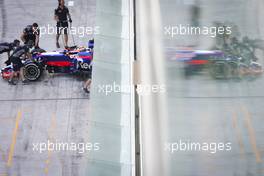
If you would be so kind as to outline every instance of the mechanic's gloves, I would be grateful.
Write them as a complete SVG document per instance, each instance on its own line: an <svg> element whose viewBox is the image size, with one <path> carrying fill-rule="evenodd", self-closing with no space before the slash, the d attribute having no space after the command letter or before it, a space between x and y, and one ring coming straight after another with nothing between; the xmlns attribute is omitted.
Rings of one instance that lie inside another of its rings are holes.
<svg viewBox="0 0 264 176"><path fill-rule="evenodd" d="M72 23L72 19L69 19L69 22Z"/></svg>

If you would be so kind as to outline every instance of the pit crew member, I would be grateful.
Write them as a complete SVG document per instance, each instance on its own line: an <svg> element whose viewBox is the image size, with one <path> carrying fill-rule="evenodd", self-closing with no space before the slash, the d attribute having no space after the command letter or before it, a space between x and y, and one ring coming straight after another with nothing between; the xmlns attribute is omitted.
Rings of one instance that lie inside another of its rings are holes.
<svg viewBox="0 0 264 176"><path fill-rule="evenodd" d="M27 45L29 42L29 41L33 41L33 45L35 48L39 48L39 39L40 31L38 27L38 24L36 23L31 24L33 25L28 25L23 31L22 36L21 34L21 39L24 43L25 44Z"/></svg>
<svg viewBox="0 0 264 176"><path fill-rule="evenodd" d="M13 67L13 71L8 82L12 85L16 85L16 84L13 79L14 79L15 75L16 77L20 76L22 83L26 84L28 81L24 78L23 69L23 65L21 59L22 59L26 58L31 59L30 48L32 48L34 43L33 41L29 41L28 44L21 46L20 46L14 50L14 51L10 57L10 61L11 61ZM24 58L23 56L24 54Z"/></svg>
<svg viewBox="0 0 264 176"><path fill-rule="evenodd" d="M64 42L65 48L68 48L68 18L70 23L72 23L72 21L71 16L68 9L65 5L64 0L59 0L59 5L57 9L55 9L54 18L57 23L56 28L57 26L56 43L56 47L59 48L60 48L59 42L59 38L61 34L62 30L63 31L64 37Z"/></svg>
<svg viewBox="0 0 264 176"><path fill-rule="evenodd" d="M6 52L8 57L8 60L4 62L7 64L5 65L10 65L11 63L10 64L10 59L9 59L10 57L10 52L20 45L20 41L16 39L11 43L6 42L4 43L0 43L0 54L2 54Z"/></svg>

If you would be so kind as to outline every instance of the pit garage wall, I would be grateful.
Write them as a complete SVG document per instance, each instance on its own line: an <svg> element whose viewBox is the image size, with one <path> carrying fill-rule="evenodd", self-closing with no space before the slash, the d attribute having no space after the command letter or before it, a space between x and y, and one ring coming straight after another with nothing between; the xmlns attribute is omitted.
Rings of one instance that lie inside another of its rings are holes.
<svg viewBox="0 0 264 176"><path fill-rule="evenodd" d="M91 142L96 142L100 144L100 150L91 152L89 154L89 163L87 163L87 174L95 176L99 175L116 176L120 175L124 176L133 175L133 168L134 164L133 153L134 139L133 135L134 123L131 117L133 117L133 95L128 91L106 93L104 89L108 87L114 88L114 85L122 86L127 89L131 84L132 77L131 74L131 64L133 60L133 45L132 16L132 5L129 0L97 0L96 21L96 26L100 26L100 33L95 36L95 50L93 70L93 77L92 90L90 98L91 104L91 112L90 121L91 125L89 134Z"/></svg>

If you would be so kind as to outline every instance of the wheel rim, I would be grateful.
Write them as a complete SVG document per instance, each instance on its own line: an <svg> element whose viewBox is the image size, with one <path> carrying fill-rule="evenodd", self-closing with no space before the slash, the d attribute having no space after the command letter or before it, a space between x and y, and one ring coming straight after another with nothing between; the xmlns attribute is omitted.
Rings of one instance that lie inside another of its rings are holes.
<svg viewBox="0 0 264 176"><path fill-rule="evenodd" d="M24 73L25 78L31 81L37 80L38 79L40 75L40 71L38 67L34 64L28 64L30 65L26 65L25 70L25 75Z"/></svg>
<svg viewBox="0 0 264 176"><path fill-rule="evenodd" d="M225 65L221 63L217 63L219 64L215 64L213 68L213 73L216 78L220 78L223 77L224 71L225 71L224 68Z"/></svg>

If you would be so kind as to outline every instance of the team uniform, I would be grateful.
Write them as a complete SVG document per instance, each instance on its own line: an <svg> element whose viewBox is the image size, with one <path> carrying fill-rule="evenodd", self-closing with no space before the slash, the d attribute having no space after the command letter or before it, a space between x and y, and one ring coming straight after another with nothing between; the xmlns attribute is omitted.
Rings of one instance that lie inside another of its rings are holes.
<svg viewBox="0 0 264 176"><path fill-rule="evenodd" d="M6 43L0 43L0 54L2 54L6 52L9 53L13 50L15 49L16 45L13 41L13 43L9 43L5 42ZM10 65L11 64L10 59L9 57L8 60L6 61L5 62L6 65ZM7 55L9 56L9 54Z"/></svg>
<svg viewBox="0 0 264 176"><path fill-rule="evenodd" d="M57 34L61 34L61 32L62 30L64 34L67 34L68 32L68 20L67 16L69 15L69 11L67 7L65 5L64 8L61 8L60 6L56 9L55 10L55 16L59 17L58 18L57 27Z"/></svg>
<svg viewBox="0 0 264 176"><path fill-rule="evenodd" d="M93 55L94 43L94 39L90 39L92 40L89 40L88 45L88 49L89 47L92 51L91 54L93 59ZM90 65L91 65L89 70L89 74L87 75L87 79L92 79L92 61L94 60L91 60Z"/></svg>
<svg viewBox="0 0 264 176"><path fill-rule="evenodd" d="M39 29L35 30L33 30L33 26L32 25L28 25L23 31L24 35L25 34L24 38L25 40L24 44L28 44L29 41L32 41L34 46L35 46L36 42L35 44L36 39L39 35L40 34L40 30Z"/></svg>
<svg viewBox="0 0 264 176"><path fill-rule="evenodd" d="M10 58L10 60L13 66L13 70L15 71L19 71L23 66L23 65L20 58L22 55L29 52L29 47L26 45L22 46L21 46L15 49L13 53Z"/></svg>
<svg viewBox="0 0 264 176"><path fill-rule="evenodd" d="M9 43L5 42L6 43L0 43L0 54L4 53L5 52L9 52L13 50L14 46L14 44L13 43Z"/></svg>

